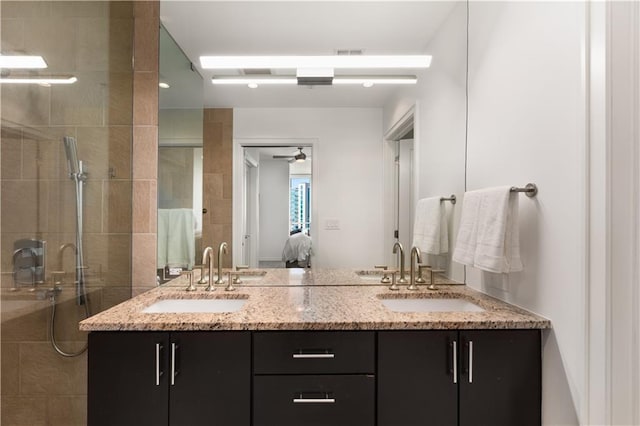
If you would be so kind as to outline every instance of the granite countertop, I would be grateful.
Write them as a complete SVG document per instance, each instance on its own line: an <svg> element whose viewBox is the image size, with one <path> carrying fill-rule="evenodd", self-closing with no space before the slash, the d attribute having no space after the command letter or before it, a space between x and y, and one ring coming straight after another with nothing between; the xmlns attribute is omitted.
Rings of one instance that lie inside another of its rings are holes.
<svg viewBox="0 0 640 426"><path fill-rule="evenodd" d="M371 284L372 280L367 277L367 285L357 282L358 275L352 270L330 270L272 269L263 274L252 271L244 272L242 278L245 284L236 286L236 291L226 292L223 284L213 292L204 292L205 285L199 285L196 292L186 292L187 278L181 277L80 322L80 329L84 331L141 331L164 330L178 331L209 330L363 330L386 329L543 329L551 327L551 321L473 290L463 285L439 285L438 290L432 291L421 285L419 291L408 291L404 285L400 291L390 291L386 285ZM143 309L160 300L173 299L248 299L238 312L213 313L143 313ZM481 312L392 312L381 303L384 298L462 298L486 309Z"/></svg>

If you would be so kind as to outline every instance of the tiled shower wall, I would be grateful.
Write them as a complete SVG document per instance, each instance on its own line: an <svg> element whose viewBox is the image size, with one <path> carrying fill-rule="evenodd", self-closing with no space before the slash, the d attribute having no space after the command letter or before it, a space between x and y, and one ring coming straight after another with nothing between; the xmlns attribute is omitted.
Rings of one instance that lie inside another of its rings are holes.
<svg viewBox="0 0 640 426"><path fill-rule="evenodd" d="M132 273L141 287L155 285L155 264L150 268L151 274L140 273L147 258L155 262L155 167L157 112L157 52L158 2L1 2L0 7L2 53L43 54L52 73L76 75L79 81L72 86L3 85L1 95L0 183L1 193L0 239L1 341L1 425L84 425L86 421L86 353L78 357L64 358L54 352L50 344L50 306L48 300L38 300L38 292L30 292L25 287L13 293L12 266L13 241L23 238L46 239L48 246L47 276L59 268L57 256L58 246L75 240L74 185L68 177L61 139L64 135L75 136L78 142L78 156L86 165L88 177L85 187L85 261L92 314L132 296ZM77 331L77 324L84 316L83 308L75 305L73 279L74 258L71 249L64 253L62 268L66 273L55 320L57 340L66 351L81 349L87 337ZM135 72L132 68L132 55L135 60Z"/></svg>

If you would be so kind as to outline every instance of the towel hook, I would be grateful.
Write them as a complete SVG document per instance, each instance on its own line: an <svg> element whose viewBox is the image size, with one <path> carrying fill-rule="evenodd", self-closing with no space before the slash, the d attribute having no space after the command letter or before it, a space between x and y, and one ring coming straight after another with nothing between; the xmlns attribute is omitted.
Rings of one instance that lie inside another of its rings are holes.
<svg viewBox="0 0 640 426"><path fill-rule="evenodd" d="M524 188L516 187L512 187L510 188L510 192L523 192L529 197L534 197L536 196L538 192L538 188L536 184L532 183L528 183Z"/></svg>
<svg viewBox="0 0 640 426"><path fill-rule="evenodd" d="M455 205L457 201L456 195L454 194L451 195L451 196L447 198L448 197L442 197L441 196L440 201L451 201L451 203Z"/></svg>

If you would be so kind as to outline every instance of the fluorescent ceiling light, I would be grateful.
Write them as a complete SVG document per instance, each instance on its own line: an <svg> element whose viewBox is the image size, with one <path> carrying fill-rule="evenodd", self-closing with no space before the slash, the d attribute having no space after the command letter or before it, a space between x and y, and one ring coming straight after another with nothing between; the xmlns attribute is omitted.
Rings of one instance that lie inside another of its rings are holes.
<svg viewBox="0 0 640 426"><path fill-rule="evenodd" d="M0 55L0 68L4 68L6 69L10 68L15 69L38 69L47 68L47 65L42 56L9 55Z"/></svg>
<svg viewBox="0 0 640 426"><path fill-rule="evenodd" d="M200 56L201 66L205 69L288 69L311 68L353 69L376 68L429 68L431 61L431 55L327 55L323 56Z"/></svg>
<svg viewBox="0 0 640 426"><path fill-rule="evenodd" d="M351 85L349 84L365 85L365 87L371 87L371 85L377 85L388 84L386 85L417 84L417 76L340 76L333 79L333 84L336 85Z"/></svg>
<svg viewBox="0 0 640 426"><path fill-rule="evenodd" d="M327 84L342 85L363 85L366 87L370 87L374 85L392 85L417 84L417 77L413 75L397 75L357 76L353 76L336 76ZM292 76L268 76L257 76L253 78L245 76L216 76L212 77L212 83L218 85L249 85L252 89L260 85L295 85L299 84L297 78ZM306 85L303 80L302 85Z"/></svg>
<svg viewBox="0 0 640 426"><path fill-rule="evenodd" d="M285 85L296 85L298 80L294 77L282 76L262 76L254 78L243 76L214 76L212 79L212 83L216 85L250 85L248 84L265 85L269 84L272 85L276 84Z"/></svg>
<svg viewBox="0 0 640 426"><path fill-rule="evenodd" d="M39 84L43 85L64 84L72 84L78 81L76 77L69 77L67 78L0 78L0 84Z"/></svg>

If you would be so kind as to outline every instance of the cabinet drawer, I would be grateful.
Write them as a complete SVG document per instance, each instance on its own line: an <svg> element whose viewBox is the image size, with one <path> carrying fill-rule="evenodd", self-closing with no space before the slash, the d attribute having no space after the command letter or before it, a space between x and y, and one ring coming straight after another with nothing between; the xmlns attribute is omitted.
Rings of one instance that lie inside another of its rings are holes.
<svg viewBox="0 0 640 426"><path fill-rule="evenodd" d="M301 332L254 332L254 374L373 374L375 370L375 337L374 332L314 332L305 331Z"/></svg>
<svg viewBox="0 0 640 426"><path fill-rule="evenodd" d="M374 425L375 387L375 380L373 375L337 375L327 376L302 375L298 376L254 376L254 426L314 426L318 425L347 426L361 426Z"/></svg>

